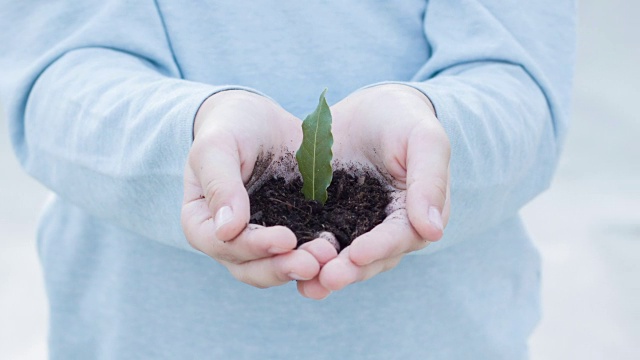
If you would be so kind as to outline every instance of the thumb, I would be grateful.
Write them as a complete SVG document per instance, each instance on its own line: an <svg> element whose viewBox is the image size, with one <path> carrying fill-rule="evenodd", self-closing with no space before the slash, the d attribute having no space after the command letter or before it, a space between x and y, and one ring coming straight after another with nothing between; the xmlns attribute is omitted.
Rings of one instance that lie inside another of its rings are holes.
<svg viewBox="0 0 640 360"><path fill-rule="evenodd" d="M413 128L407 144L407 211L410 222L423 239L435 242L441 238L449 216L449 174L450 146L448 138L442 126L434 119L436 123L429 121L422 121Z"/></svg>
<svg viewBox="0 0 640 360"><path fill-rule="evenodd" d="M242 179L241 170L241 159L234 139L231 134L222 134L225 136L215 136L207 138L207 144L196 146L195 142L189 159L190 165L198 180L210 211L213 218L216 238L222 241L229 241L238 236L248 223L250 215L249 198Z"/></svg>

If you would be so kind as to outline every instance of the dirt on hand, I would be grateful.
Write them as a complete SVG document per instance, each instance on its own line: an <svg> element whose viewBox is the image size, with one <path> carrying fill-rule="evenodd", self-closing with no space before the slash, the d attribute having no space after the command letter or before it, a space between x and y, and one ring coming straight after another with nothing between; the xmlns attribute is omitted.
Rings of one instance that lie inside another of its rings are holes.
<svg viewBox="0 0 640 360"><path fill-rule="evenodd" d="M339 242L341 250L348 246L357 237L369 231L382 222L387 215L385 209L391 201L390 191L374 176L360 175L352 175L342 170L334 171L332 182L328 189L328 199L324 206L316 201L307 200L301 192L302 184L301 179L295 179L287 183L283 177L274 177L268 180L258 189L250 194L251 223L267 226L281 225L290 228L298 239L298 246L320 237L321 232L331 232Z"/></svg>

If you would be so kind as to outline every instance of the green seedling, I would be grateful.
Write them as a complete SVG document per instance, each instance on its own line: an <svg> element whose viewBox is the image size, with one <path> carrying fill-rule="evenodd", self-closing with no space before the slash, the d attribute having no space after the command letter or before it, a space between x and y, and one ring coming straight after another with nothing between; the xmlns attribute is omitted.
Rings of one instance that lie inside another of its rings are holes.
<svg viewBox="0 0 640 360"><path fill-rule="evenodd" d="M302 176L303 184L302 192L308 200L314 200L324 205L327 200L328 194L327 190L333 178L333 170L331 164L333 154L332 152L333 138L331 131L332 118L329 106L326 101L325 96L327 89L325 89L320 96L319 103L315 111L308 115L302 123L303 137L302 143L296 154L296 158L299 170Z"/></svg>

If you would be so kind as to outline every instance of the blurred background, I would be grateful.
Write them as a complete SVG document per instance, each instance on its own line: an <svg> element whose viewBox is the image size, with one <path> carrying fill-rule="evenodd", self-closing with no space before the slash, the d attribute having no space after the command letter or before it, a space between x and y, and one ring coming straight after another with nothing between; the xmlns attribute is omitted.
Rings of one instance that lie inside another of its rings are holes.
<svg viewBox="0 0 640 360"><path fill-rule="evenodd" d="M574 92L574 107L572 127L553 186L523 210L526 224L543 257L543 319L530 341L532 360L578 359L586 360L607 359L623 360L640 359L640 117L638 113L640 106L640 2L625 0L581 0L579 4L579 45ZM22 172L10 149L5 120L0 114L0 287L0 359L25 360L46 358L47 306L35 245L35 232L39 211L47 195L46 190Z"/></svg>

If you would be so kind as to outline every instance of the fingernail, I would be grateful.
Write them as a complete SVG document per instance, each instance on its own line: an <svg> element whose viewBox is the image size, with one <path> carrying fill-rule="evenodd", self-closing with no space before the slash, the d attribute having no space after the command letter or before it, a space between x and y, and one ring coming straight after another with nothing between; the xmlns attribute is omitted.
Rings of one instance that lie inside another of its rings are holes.
<svg viewBox="0 0 640 360"><path fill-rule="evenodd" d="M333 233L325 231L317 235L318 238L321 238L327 240L336 250L339 254L341 246L339 242Z"/></svg>
<svg viewBox="0 0 640 360"><path fill-rule="evenodd" d="M428 211L428 216L429 220L433 226L435 226L438 230L443 231L443 224L442 217L439 210L435 207L431 206Z"/></svg>
<svg viewBox="0 0 640 360"><path fill-rule="evenodd" d="M307 280L309 279L305 279L299 275L293 272L292 272L288 274L289 277L294 280Z"/></svg>
<svg viewBox="0 0 640 360"><path fill-rule="evenodd" d="M222 206L224 207L220 208L216 214L215 218L215 222L216 230L220 229L222 226L231 221L233 213L232 214L232 209L228 206Z"/></svg>

